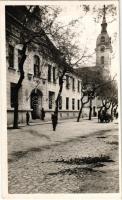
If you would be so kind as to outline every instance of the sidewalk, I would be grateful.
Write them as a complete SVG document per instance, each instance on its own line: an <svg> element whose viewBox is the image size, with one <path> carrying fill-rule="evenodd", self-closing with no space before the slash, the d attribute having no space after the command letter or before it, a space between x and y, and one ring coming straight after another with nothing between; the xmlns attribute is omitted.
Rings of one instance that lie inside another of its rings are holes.
<svg viewBox="0 0 122 200"><path fill-rule="evenodd" d="M31 120L29 123L30 126L38 125L51 124L52 124L52 121L50 120L46 120L42 121L41 119L37 119L35 120ZM63 123L62 122L73 120L75 121L78 119L75 118L71 118L73 119L61 119L57 122L59 123ZM19 128L24 127L28 126L27 125L26 123L19 123ZM7 128L9 129L13 127L12 123L11 125L8 125Z"/></svg>
<svg viewBox="0 0 122 200"><path fill-rule="evenodd" d="M52 124L52 121L50 120L46 120L42 121L41 119L37 119L35 120L31 120L29 123L30 126L37 125ZM73 121L77 121L77 118L71 118L69 119L60 119L59 118L58 123L60 123L73 120ZM25 123L19 123L19 127L21 127L19 128L24 127L28 125ZM80 121L80 122L86 120L88 120L88 117L83 117L85 118L81 118ZM12 123L11 125L8 125L7 127L8 129L13 127ZM92 117L92 121L94 119L97 119L97 117Z"/></svg>

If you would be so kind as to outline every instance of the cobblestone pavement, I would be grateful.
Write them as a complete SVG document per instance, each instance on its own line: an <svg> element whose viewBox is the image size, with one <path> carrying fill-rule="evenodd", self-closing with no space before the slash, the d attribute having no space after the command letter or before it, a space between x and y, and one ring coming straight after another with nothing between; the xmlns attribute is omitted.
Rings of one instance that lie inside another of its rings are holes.
<svg viewBox="0 0 122 200"><path fill-rule="evenodd" d="M59 122L57 130L53 133L51 124L33 125L16 130L8 129L8 175L9 193L23 194L36 193L87 193L118 192L119 190L118 154L118 125L116 121L108 124L104 124L98 123L96 119L91 121L85 120L78 123L73 120L68 120Z"/></svg>

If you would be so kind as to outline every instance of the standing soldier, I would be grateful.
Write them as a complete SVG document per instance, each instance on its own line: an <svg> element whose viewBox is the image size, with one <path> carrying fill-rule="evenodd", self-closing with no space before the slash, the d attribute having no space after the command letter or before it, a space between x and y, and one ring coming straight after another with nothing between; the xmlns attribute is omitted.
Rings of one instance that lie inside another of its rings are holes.
<svg viewBox="0 0 122 200"><path fill-rule="evenodd" d="M42 108L41 113L41 120L44 120L45 116L45 113L44 108Z"/></svg>
<svg viewBox="0 0 122 200"><path fill-rule="evenodd" d="M100 122L101 112L99 109L98 114L98 122Z"/></svg>
<svg viewBox="0 0 122 200"><path fill-rule="evenodd" d="M26 117L26 124L29 125L29 121L30 117L29 112L27 110Z"/></svg>
<svg viewBox="0 0 122 200"><path fill-rule="evenodd" d="M53 115L52 113L52 119L53 131L57 130L56 129L57 121L57 116L55 112L54 113Z"/></svg>

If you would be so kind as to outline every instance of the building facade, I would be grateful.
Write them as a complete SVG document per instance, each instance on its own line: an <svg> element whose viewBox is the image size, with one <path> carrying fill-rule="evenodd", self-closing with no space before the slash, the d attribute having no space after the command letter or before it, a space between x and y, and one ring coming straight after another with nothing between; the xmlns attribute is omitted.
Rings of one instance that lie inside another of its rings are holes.
<svg viewBox="0 0 122 200"><path fill-rule="evenodd" d="M56 62L50 59L49 57L45 58L39 49L40 47L38 41L34 45L33 43L32 47L27 49L26 53L27 57L24 66L25 77L19 92L19 122L25 122L26 118L26 112L29 111L30 112L31 120L40 119L41 115L41 110L43 107L46 113L45 118L46 120L50 120L55 108L55 101L58 94L59 88L59 78L61 70L58 64L58 61ZM22 29L22 25L18 18L14 14L14 8L6 9L6 56L7 78L7 110L8 124L12 124L14 115L14 89L18 81L20 76L19 67L18 67L21 56L22 45L20 42L20 32ZM79 75L83 74L82 67L80 73L73 72L66 74L63 81L63 88L61 96L59 103L59 117L60 119L77 117L80 108L81 102L80 103L81 95L81 91L82 79L84 77ZM111 39L107 32L107 25L105 13L105 7L104 5L103 20L101 26L101 32L97 38L96 43L96 66L92 67L85 67L85 71L89 68L87 73L92 74L97 71L103 74L106 79L110 76L111 58L112 48L111 43ZM93 114L101 105L97 98L93 99ZM83 116L88 116L89 110L89 102L83 110ZM55 50L55 46L51 44L53 47ZM21 10L24 8L22 6Z"/></svg>
<svg viewBox="0 0 122 200"><path fill-rule="evenodd" d="M39 47L37 43L35 46L30 49L28 48L26 52L27 57L25 61L24 66L25 77L22 83L19 93L19 123L25 122L26 118L26 112L29 111L32 120L36 119L40 119L41 115L41 110L43 107L46 112L45 119L49 120L51 119L51 115L54 111L55 107L55 102L59 89L59 80L60 70L58 64L47 57L48 58L44 58L40 51L38 51ZM22 46L19 42L19 32L21 29L21 24L16 17L7 11L6 12L6 56L7 78L7 108L8 124L12 124L14 115L14 89L19 79L20 75L19 69L18 67L21 56L21 52ZM70 118L77 117L80 108L81 88L81 78L77 76L75 72L65 75L63 82L63 90L60 98L59 105L59 118Z"/></svg>

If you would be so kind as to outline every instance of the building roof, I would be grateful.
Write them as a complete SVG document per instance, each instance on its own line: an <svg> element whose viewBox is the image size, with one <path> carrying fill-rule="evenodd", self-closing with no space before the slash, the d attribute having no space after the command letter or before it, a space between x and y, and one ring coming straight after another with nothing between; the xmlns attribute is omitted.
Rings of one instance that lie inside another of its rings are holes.
<svg viewBox="0 0 122 200"><path fill-rule="evenodd" d="M90 84L90 83L97 82L102 78L102 69L100 67L96 66L91 67L87 66L89 67L83 67L76 69L75 68L76 73L80 76L83 82L86 82Z"/></svg>

